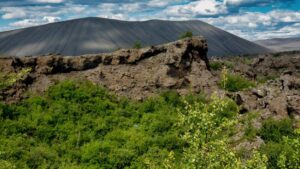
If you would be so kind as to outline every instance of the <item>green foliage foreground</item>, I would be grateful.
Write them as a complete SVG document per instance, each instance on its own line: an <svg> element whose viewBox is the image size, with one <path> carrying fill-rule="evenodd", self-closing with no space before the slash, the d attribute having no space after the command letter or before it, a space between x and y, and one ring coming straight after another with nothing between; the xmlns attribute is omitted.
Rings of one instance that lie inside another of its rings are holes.
<svg viewBox="0 0 300 169"><path fill-rule="evenodd" d="M181 97L173 92L167 92L157 97L148 99L142 102L133 101L113 96L101 87L88 83L82 83L70 81L66 81L52 87L42 96L32 96L16 104L10 105L0 104L0 169L17 168L64 168L68 169L77 168L193 168L266 168L267 157L255 151L250 159L241 159L233 149L229 142L229 137L234 133L238 108L232 100L225 98L214 97L207 99L201 95L192 95ZM290 156L297 159L297 151L287 155L284 151L278 156L279 160L278 165L287 167L299 164L296 160L290 160ZM295 139L292 148L299 148L299 140ZM282 140L287 143L287 137Z"/></svg>

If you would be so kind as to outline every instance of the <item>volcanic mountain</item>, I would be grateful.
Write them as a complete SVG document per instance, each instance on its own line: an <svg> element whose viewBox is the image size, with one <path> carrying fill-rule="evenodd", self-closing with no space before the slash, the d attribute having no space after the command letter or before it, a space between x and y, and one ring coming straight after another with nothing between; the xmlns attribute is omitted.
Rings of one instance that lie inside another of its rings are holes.
<svg viewBox="0 0 300 169"><path fill-rule="evenodd" d="M223 56L245 54L263 53L270 52L270 50L215 27L204 22L196 20L188 21L166 21L160 20L138 21L124 21L92 17L54 23L33 27L16 30L8 31L0 33L0 54L4 56L17 56L42 55L52 53L58 53L64 55L75 55L90 54L110 52L120 48L131 48L136 42L140 42L143 46L156 45L165 43L177 40L182 33L188 31L192 31L194 35L199 35L207 39L209 49L208 56Z"/></svg>
<svg viewBox="0 0 300 169"><path fill-rule="evenodd" d="M300 37L295 37L291 38L281 38L269 39L256 41L257 44L264 46L270 49L272 49L276 51L296 51L300 50Z"/></svg>

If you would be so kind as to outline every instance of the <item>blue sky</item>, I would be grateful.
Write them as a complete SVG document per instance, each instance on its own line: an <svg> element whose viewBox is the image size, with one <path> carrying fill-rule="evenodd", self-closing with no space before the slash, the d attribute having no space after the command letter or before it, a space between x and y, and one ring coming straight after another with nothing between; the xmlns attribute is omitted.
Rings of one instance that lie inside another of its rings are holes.
<svg viewBox="0 0 300 169"><path fill-rule="evenodd" d="M4 31L9 30L45 24L53 22L85 17L100 17L125 20L148 20L152 19L175 20L201 20L237 35L250 40L291 37L300 36L300 0L0 0L0 31Z"/></svg>

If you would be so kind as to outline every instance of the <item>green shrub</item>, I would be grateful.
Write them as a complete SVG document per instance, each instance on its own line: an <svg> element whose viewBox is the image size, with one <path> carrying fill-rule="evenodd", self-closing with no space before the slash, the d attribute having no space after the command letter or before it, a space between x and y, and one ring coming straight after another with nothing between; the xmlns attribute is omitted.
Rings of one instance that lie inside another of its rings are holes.
<svg viewBox="0 0 300 169"><path fill-rule="evenodd" d="M280 155L277 164L279 168L292 169L299 168L300 164L300 142L300 131L299 129L294 132L296 136L295 138L285 137L284 137L282 142L281 143L282 145L286 147L282 153Z"/></svg>
<svg viewBox="0 0 300 169"><path fill-rule="evenodd" d="M176 159L174 151L170 153L168 158L165 163L166 168L172 169L191 168L261 168L265 168L267 159L265 155L262 155L258 152L254 152L252 156L247 160L245 164L241 163L237 153L230 147L228 139L230 135L229 131L236 126L236 117L238 113L238 107L232 100L225 98L220 98L214 95L209 102L210 103L197 105L186 105L186 109L180 114L180 120L178 124L183 130L182 138L187 144L184 149L183 157Z"/></svg>
<svg viewBox="0 0 300 169"><path fill-rule="evenodd" d="M280 144L282 143L277 143L271 142L266 144L261 147L260 152L267 155L268 159L268 168L273 169L280 169L277 164L281 153L284 151L289 151L290 147Z"/></svg>
<svg viewBox="0 0 300 169"><path fill-rule="evenodd" d="M274 57L278 57L282 55L282 53L281 53L277 52L279 53L275 53L271 56Z"/></svg>
<svg viewBox="0 0 300 169"><path fill-rule="evenodd" d="M257 134L257 129L256 129L250 124L248 124L247 127L246 126L244 133L245 131L244 135L245 133L245 137L247 140L251 140L255 138Z"/></svg>
<svg viewBox="0 0 300 169"><path fill-rule="evenodd" d="M273 169L292 169L299 168L300 164L300 150L299 152L300 146L300 132L296 130L291 134L292 133L288 134L291 136L285 136L280 139L280 142L277 142L269 141L260 148L260 152L266 154L269 160L268 161L268 168Z"/></svg>
<svg viewBox="0 0 300 169"><path fill-rule="evenodd" d="M230 61L224 61L223 64L225 67L231 70L234 68L234 63Z"/></svg>
<svg viewBox="0 0 300 169"><path fill-rule="evenodd" d="M251 88L255 86L255 83L247 79L241 75L232 73L222 73L222 75L221 79L219 83L219 86L224 89L231 92L235 92Z"/></svg>
<svg viewBox="0 0 300 169"><path fill-rule="evenodd" d="M246 57L240 57L241 59L241 63L248 65L252 64L253 60L252 58Z"/></svg>
<svg viewBox="0 0 300 169"><path fill-rule="evenodd" d="M210 63L210 67L211 69L216 71L217 70L221 70L223 66L221 62L217 61L211 61Z"/></svg>
<svg viewBox="0 0 300 169"><path fill-rule="evenodd" d="M284 118L286 119L279 120L269 119L263 122L263 125L259 132L259 134L263 140L267 141L275 142L279 142L282 140L283 136L289 136L293 135L293 123L291 119L289 118Z"/></svg>
<svg viewBox="0 0 300 169"><path fill-rule="evenodd" d="M182 98L180 96L176 91L166 91L162 93L161 92L161 96L165 102L171 105L176 106L183 106Z"/></svg>
<svg viewBox="0 0 300 169"><path fill-rule="evenodd" d="M136 49L141 49L142 47L142 43L140 41L136 41L133 45L133 48Z"/></svg>
<svg viewBox="0 0 300 169"><path fill-rule="evenodd" d="M244 134L243 138L249 140L253 140L258 134L258 129L253 126L253 120L257 120L255 119L259 118L259 114L261 113L258 112L248 112L247 114L243 115L240 121L240 123L242 123L244 127Z"/></svg>
<svg viewBox="0 0 300 169"><path fill-rule="evenodd" d="M226 67L228 69L232 70L234 68L234 64L230 61L211 61L210 64L210 68L213 70L220 70L224 67Z"/></svg>
<svg viewBox="0 0 300 169"><path fill-rule="evenodd" d="M273 75L265 75L267 76L263 75L258 75L256 78L257 81L259 81L257 82L262 84L265 83L270 80L276 80L274 79L279 78L279 76Z"/></svg>
<svg viewBox="0 0 300 169"><path fill-rule="evenodd" d="M4 160L0 160L0 169L16 169L16 166L12 163L8 161Z"/></svg>
<svg viewBox="0 0 300 169"><path fill-rule="evenodd" d="M111 94L101 87L85 82L67 80L59 83L51 87L42 96L32 96L16 104L6 105L0 103L0 164L8 168L12 164L19 168L59 168L59 166L68 169L70 165L74 168L122 168L140 166L147 166L147 158L158 164L162 164L164 159L161 157L167 155L170 150L178 151L182 151L183 143L179 136L180 129L175 125L178 120L178 115L177 110L184 107L183 98L174 92L164 92L159 96L147 99L142 102L132 101L125 98L118 98ZM156 149L158 154L162 156L157 157L149 151Z"/></svg>
<svg viewBox="0 0 300 169"><path fill-rule="evenodd" d="M180 36L179 39L189 38L193 37L193 32L189 31L185 31L187 32L183 32Z"/></svg>

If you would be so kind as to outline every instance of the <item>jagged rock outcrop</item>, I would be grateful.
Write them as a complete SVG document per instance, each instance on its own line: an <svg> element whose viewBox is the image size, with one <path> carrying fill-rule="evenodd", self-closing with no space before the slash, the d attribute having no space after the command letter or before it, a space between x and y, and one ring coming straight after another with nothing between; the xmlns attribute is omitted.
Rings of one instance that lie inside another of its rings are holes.
<svg viewBox="0 0 300 169"><path fill-rule="evenodd" d="M237 93L227 93L228 96L236 100L236 103L242 107L240 113L246 113L250 111L257 111L262 112L264 116L263 118L267 118L271 116L280 118L288 116L300 116L299 106L300 104L300 53L298 52L286 53L281 53L261 55L250 57L238 57L218 59L218 58L212 61L217 62L228 67L234 73L240 74L257 83L257 85L254 89L236 92ZM220 70L214 70L213 73L216 77L220 75Z"/></svg>
<svg viewBox="0 0 300 169"><path fill-rule="evenodd" d="M42 92L47 89L50 85L58 81L69 78L79 78L92 81L93 83L100 84L106 87L110 90L122 95L139 100L152 95L161 90L168 89L173 89L183 94L190 92L209 92L216 88L216 80L209 70L208 60L206 56L207 52L207 41L200 37L193 38L185 39L164 45L156 46L140 49L122 49L113 53L78 56L58 56L54 55L35 57L5 58L0 59L1 69L7 71L17 71L28 66L33 70L29 76L32 80L25 85L27 90L35 92ZM16 91L23 91L16 87Z"/></svg>
<svg viewBox="0 0 300 169"><path fill-rule="evenodd" d="M258 111L262 113L262 118L267 118L271 117L282 118L289 116L291 116L297 119L300 119L300 78L286 74L277 79L269 81L265 84L260 85L254 89L229 94L229 97L235 99L237 104L241 106L241 113L245 113L251 111Z"/></svg>

